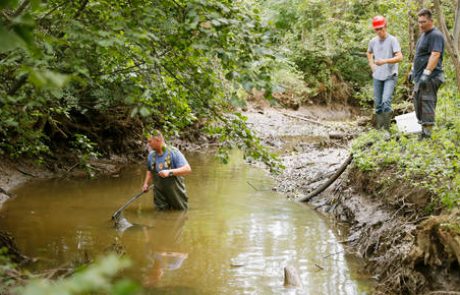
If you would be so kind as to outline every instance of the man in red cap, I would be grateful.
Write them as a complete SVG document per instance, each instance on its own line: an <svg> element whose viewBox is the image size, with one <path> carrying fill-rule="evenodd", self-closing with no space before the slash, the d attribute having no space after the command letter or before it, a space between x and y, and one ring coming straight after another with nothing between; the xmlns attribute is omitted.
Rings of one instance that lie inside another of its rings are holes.
<svg viewBox="0 0 460 295"><path fill-rule="evenodd" d="M383 127L388 130L390 126L392 110L391 105L392 96L396 85L398 73L398 64L403 58L398 40L387 32L387 24L386 19L382 16L375 16L372 20L372 25L376 35L369 43L367 54L369 65L372 71L374 90L374 103L376 115L377 127L379 129Z"/></svg>

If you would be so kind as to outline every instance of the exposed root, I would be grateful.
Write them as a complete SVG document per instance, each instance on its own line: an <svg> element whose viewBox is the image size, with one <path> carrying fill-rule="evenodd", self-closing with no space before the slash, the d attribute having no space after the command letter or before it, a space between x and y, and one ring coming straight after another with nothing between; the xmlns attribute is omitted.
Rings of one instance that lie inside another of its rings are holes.
<svg viewBox="0 0 460 295"><path fill-rule="evenodd" d="M441 290L447 290L440 294L444 294L460 288L460 212L454 212L448 215L436 210L432 211L433 215L426 215L426 209L432 202L432 195L428 192L411 186L404 181L400 181L388 171L376 175L365 174L353 168L346 172L348 177L343 179L334 189L330 189L330 197L318 197L312 200L313 203L321 203L320 207L326 211L335 215L337 219L350 224L349 235L345 242L348 250L367 260L366 269L378 278L377 294L427 294Z"/></svg>
<svg viewBox="0 0 460 295"><path fill-rule="evenodd" d="M10 234L6 232L1 232L0 230L0 249L4 248L7 249L7 254L13 262L21 264L29 261L31 260L27 257L21 254L17 247L11 234Z"/></svg>

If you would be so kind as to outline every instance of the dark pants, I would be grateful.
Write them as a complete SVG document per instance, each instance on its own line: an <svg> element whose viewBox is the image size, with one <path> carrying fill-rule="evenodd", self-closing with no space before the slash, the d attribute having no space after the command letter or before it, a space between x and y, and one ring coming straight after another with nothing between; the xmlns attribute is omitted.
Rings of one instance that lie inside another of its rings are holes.
<svg viewBox="0 0 460 295"><path fill-rule="evenodd" d="M437 92L440 86L443 82L442 77L434 77L425 84L420 86L417 83L414 89L414 105L417 119L419 123L423 126L431 126L435 124L435 112L437 101Z"/></svg>
<svg viewBox="0 0 460 295"><path fill-rule="evenodd" d="M186 192L184 178L180 176L174 176L162 178L156 173L154 173L154 204L157 209L162 210L186 210L188 207L188 198Z"/></svg>

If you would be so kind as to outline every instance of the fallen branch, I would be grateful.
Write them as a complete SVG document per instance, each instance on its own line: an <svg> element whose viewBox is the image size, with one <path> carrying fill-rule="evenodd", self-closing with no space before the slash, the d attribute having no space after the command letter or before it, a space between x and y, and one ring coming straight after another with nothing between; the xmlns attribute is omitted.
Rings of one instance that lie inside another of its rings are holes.
<svg viewBox="0 0 460 295"><path fill-rule="evenodd" d="M303 186L303 187L307 187L312 184L324 179L324 178L332 176L335 173L333 172L330 172L322 174L317 177L316 177Z"/></svg>
<svg viewBox="0 0 460 295"><path fill-rule="evenodd" d="M307 118L294 115L282 112L279 112L282 114L288 117L295 118L301 120L302 120L319 125L326 127L330 127L325 124L317 121L315 120L309 119Z"/></svg>
<svg viewBox="0 0 460 295"><path fill-rule="evenodd" d="M20 168L16 167L16 170L25 175L33 177L37 177L37 176L25 171Z"/></svg>
<svg viewBox="0 0 460 295"><path fill-rule="evenodd" d="M336 255L344 252L344 250L339 251L334 253L328 254L330 255L323 256L323 258L328 258L328 257Z"/></svg>
<svg viewBox="0 0 460 295"><path fill-rule="evenodd" d="M325 269L321 266L315 263L314 265L320 270L324 270Z"/></svg>
<svg viewBox="0 0 460 295"><path fill-rule="evenodd" d="M272 189L259 189L257 188L248 181L247 180L248 185L249 185L256 191L269 191Z"/></svg>
<svg viewBox="0 0 460 295"><path fill-rule="evenodd" d="M248 185L249 185L256 191L258 191L258 189L254 186L248 181L247 180Z"/></svg>
<svg viewBox="0 0 460 295"><path fill-rule="evenodd" d="M325 190L327 188L342 174L351 162L353 158L354 157L351 153L345 161L334 174L330 179L313 191L306 196L298 199L297 201L302 202L308 202L314 197Z"/></svg>

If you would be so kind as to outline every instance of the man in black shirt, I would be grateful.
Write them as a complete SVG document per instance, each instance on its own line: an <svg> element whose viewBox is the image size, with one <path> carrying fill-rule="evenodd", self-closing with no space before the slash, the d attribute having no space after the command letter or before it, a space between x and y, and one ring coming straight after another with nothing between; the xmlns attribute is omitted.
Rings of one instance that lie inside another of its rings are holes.
<svg viewBox="0 0 460 295"><path fill-rule="evenodd" d="M418 22L420 30L422 33L416 45L416 51L410 79L415 83L414 90L414 103L416 115L419 122L422 126L421 138L431 138L431 130L435 122L435 111L437 99L437 92L440 86L444 81L444 76L442 68L442 62L444 50L444 36L433 24L432 15L431 11L427 9L422 9L418 14Z"/></svg>

